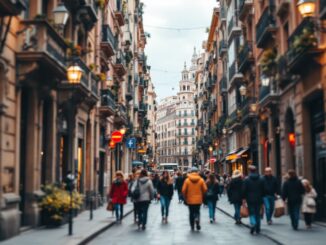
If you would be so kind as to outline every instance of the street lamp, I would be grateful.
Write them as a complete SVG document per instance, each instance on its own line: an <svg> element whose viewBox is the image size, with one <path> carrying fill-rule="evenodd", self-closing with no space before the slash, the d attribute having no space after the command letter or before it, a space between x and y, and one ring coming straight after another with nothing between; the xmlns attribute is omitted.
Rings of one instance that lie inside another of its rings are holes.
<svg viewBox="0 0 326 245"><path fill-rule="evenodd" d="M241 85L239 89L241 97L242 96L246 96L247 92L247 87L243 85Z"/></svg>
<svg viewBox="0 0 326 245"><path fill-rule="evenodd" d="M83 71L82 70L78 65L74 65L70 66L67 70L67 76L69 83L74 84L78 84L80 83Z"/></svg>
<svg viewBox="0 0 326 245"><path fill-rule="evenodd" d="M54 20L54 24L62 27L63 26L67 23L68 17L69 15L67 10L63 3L61 3L51 12L53 12Z"/></svg>
<svg viewBox="0 0 326 245"><path fill-rule="evenodd" d="M316 1L314 0L299 0L297 4L297 7L299 11L303 18L310 17L314 16L316 7Z"/></svg>
<svg viewBox="0 0 326 245"><path fill-rule="evenodd" d="M226 135L227 131L228 130L224 127L222 130L223 135Z"/></svg>
<svg viewBox="0 0 326 245"><path fill-rule="evenodd" d="M262 76L261 79L262 86L268 87L270 83L270 78L266 76Z"/></svg>

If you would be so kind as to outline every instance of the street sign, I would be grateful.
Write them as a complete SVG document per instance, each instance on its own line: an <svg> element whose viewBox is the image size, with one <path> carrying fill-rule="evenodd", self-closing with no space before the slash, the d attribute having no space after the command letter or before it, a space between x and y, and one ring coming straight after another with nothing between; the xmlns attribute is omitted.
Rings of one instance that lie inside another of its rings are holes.
<svg viewBox="0 0 326 245"><path fill-rule="evenodd" d="M121 132L119 131L114 131L111 136L111 140L115 143L120 143L122 140L123 136Z"/></svg>
<svg viewBox="0 0 326 245"><path fill-rule="evenodd" d="M126 143L127 148L132 149L136 149L136 138L129 138Z"/></svg>

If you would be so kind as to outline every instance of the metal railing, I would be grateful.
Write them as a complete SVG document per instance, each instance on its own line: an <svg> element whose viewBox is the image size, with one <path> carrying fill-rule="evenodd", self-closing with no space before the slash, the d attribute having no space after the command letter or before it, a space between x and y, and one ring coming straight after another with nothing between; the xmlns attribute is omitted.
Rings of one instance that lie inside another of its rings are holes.
<svg viewBox="0 0 326 245"><path fill-rule="evenodd" d="M238 55L239 63L239 68L243 67L243 66L247 61L249 57L250 53L252 53L253 49L253 47L252 42L249 41L247 42L243 45L242 51L241 49Z"/></svg>
<svg viewBox="0 0 326 245"><path fill-rule="evenodd" d="M236 62L235 60L229 68L229 81L231 81L233 77L234 77L237 72L236 66Z"/></svg>
<svg viewBox="0 0 326 245"><path fill-rule="evenodd" d="M263 36L265 33L267 28L272 27L276 27L276 21L273 15L271 15L270 11L270 7L266 7L258 22L256 26L256 42L258 43L262 40Z"/></svg>
<svg viewBox="0 0 326 245"><path fill-rule="evenodd" d="M225 75L224 75L219 82L219 85L220 93L224 93L227 92L227 79Z"/></svg>
<svg viewBox="0 0 326 245"><path fill-rule="evenodd" d="M111 44L112 48L112 49L116 49L117 47L117 40L115 36L113 34L110 26L108 25L102 25L102 42L106 42L110 44Z"/></svg>
<svg viewBox="0 0 326 245"><path fill-rule="evenodd" d="M101 92L101 106L107 106L113 109L114 110L116 105L115 100L115 98L112 92L108 89L102 89Z"/></svg>

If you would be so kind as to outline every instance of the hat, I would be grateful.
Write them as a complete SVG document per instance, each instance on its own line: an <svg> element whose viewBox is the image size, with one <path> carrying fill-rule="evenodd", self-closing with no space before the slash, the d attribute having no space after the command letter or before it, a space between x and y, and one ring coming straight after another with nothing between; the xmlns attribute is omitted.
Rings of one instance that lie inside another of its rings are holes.
<svg viewBox="0 0 326 245"><path fill-rule="evenodd" d="M199 171L197 167L193 167L190 169L190 173L197 172Z"/></svg>
<svg viewBox="0 0 326 245"><path fill-rule="evenodd" d="M241 174L240 170L235 170L233 173L232 178L237 178L242 176L242 172Z"/></svg>

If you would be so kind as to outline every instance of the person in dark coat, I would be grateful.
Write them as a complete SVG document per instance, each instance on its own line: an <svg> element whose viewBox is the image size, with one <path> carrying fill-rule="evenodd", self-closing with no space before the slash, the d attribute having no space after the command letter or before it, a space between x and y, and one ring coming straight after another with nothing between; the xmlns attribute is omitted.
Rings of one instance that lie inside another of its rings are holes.
<svg viewBox="0 0 326 245"><path fill-rule="evenodd" d="M304 186L297 176L295 170L290 170L289 169L288 174L289 179L285 181L282 190L282 197L284 201L287 201L287 204L290 217L293 230L297 230L298 229L300 214L300 209L302 201L302 197L305 192Z"/></svg>
<svg viewBox="0 0 326 245"><path fill-rule="evenodd" d="M218 182L216 178L214 173L213 173L208 176L208 179L206 183L207 187L207 191L205 195L205 201L207 204L209 212L210 223L216 222L215 221L215 217L216 205L218 200L219 188Z"/></svg>
<svg viewBox="0 0 326 245"><path fill-rule="evenodd" d="M154 188L154 199L157 203L158 202L158 198L157 191L158 185L160 181L160 178L158 174L156 173L155 173L153 178L152 180Z"/></svg>
<svg viewBox="0 0 326 245"><path fill-rule="evenodd" d="M250 172L249 176L244 180L243 187L243 196L247 203L249 211L250 225L251 227L250 232L252 235L255 231L258 235L260 232L260 210L263 203L264 189L264 183L262 179L258 173L256 173L256 167L252 165L249 168L249 172Z"/></svg>
<svg viewBox="0 0 326 245"><path fill-rule="evenodd" d="M229 202L234 205L235 215L234 213L234 218L236 222L236 224L241 224L240 207L241 209L242 199L242 188L243 184L242 175L240 171L239 170L235 170L233 173L231 181L229 184L228 191L227 190L228 198Z"/></svg>
<svg viewBox="0 0 326 245"><path fill-rule="evenodd" d="M176 189L178 193L178 197L179 203L182 203L183 202L182 189L183 184L185 179L184 178L181 172L178 172L177 174L177 178L175 184L175 189Z"/></svg>
<svg viewBox="0 0 326 245"><path fill-rule="evenodd" d="M272 175L272 170L270 167L266 167L268 168L265 168L265 174L263 178L265 195L264 196L264 204L266 215L266 217L268 225L272 225L272 217L274 210L275 197L278 195L279 191L278 183L276 178Z"/></svg>
<svg viewBox="0 0 326 245"><path fill-rule="evenodd" d="M160 197L161 207L162 217L162 221L163 223L167 223L168 221L169 210L170 202L172 198L173 194L173 181L167 171L163 171L163 173L161 179L158 184L157 189L158 194Z"/></svg>

